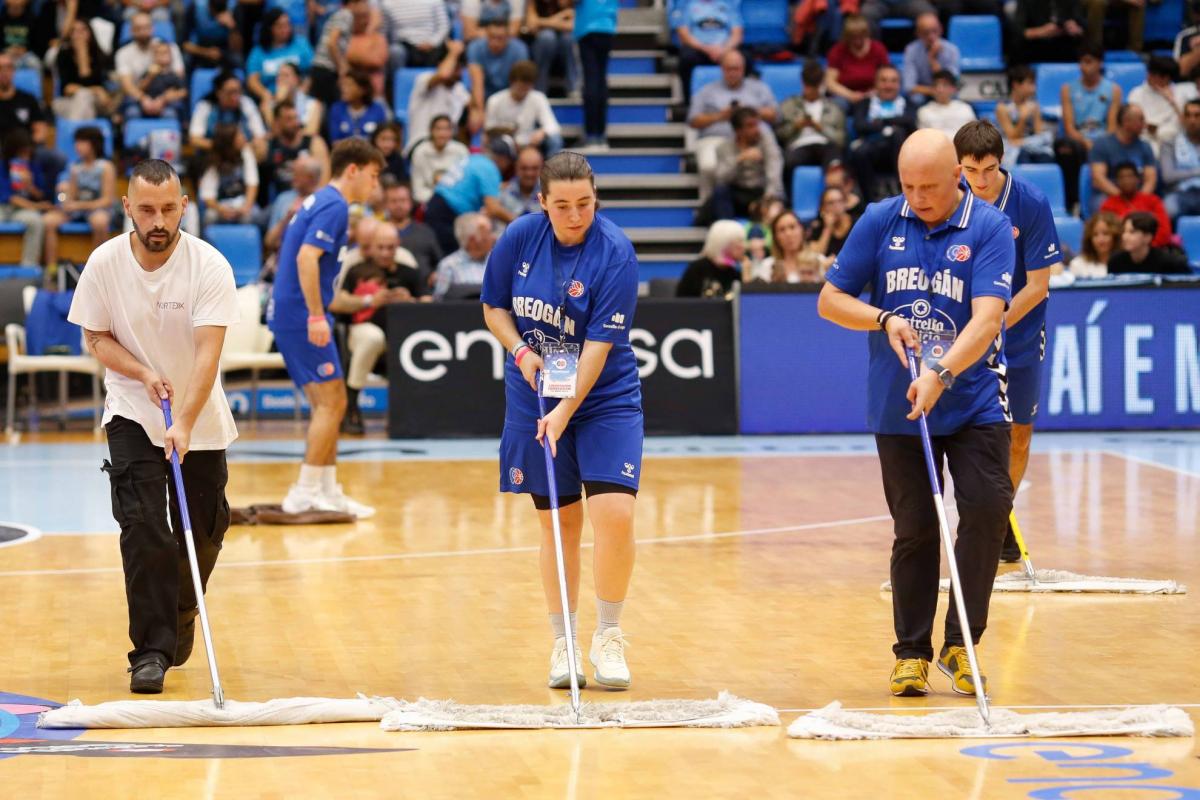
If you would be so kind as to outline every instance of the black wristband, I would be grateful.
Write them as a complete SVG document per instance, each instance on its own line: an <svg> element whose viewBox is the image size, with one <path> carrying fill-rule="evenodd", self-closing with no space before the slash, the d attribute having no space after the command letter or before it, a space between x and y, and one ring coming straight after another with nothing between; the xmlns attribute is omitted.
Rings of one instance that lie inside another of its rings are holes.
<svg viewBox="0 0 1200 800"><path fill-rule="evenodd" d="M892 312L884 310L880 312L879 316L876 318L880 329L886 332L886 325L889 319L896 315Z"/></svg>

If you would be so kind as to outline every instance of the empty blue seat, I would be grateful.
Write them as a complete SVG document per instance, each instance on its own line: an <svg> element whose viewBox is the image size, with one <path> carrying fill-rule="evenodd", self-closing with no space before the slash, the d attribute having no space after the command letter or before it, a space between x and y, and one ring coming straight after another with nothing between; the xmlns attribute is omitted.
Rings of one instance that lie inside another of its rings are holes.
<svg viewBox="0 0 1200 800"><path fill-rule="evenodd" d="M1062 114L1060 90L1062 85L1075 79L1080 75L1078 64L1074 63L1040 63L1035 65L1037 93L1036 97L1042 111L1043 115L1055 119L1061 119Z"/></svg>
<svg viewBox="0 0 1200 800"><path fill-rule="evenodd" d="M1121 87L1123 101L1126 101L1131 90L1145 81L1147 74L1147 69L1143 62L1119 62L1115 63L1105 62L1105 75Z"/></svg>
<svg viewBox="0 0 1200 800"><path fill-rule="evenodd" d="M41 102L44 98L42 78L40 71L36 69L19 69L14 72L13 84L16 89L23 91L33 96Z"/></svg>
<svg viewBox="0 0 1200 800"><path fill-rule="evenodd" d="M816 218L819 214L820 200L824 187L824 176L822 168L818 166L800 166L795 169L792 178L792 209L801 220L806 223Z"/></svg>
<svg viewBox="0 0 1200 800"><path fill-rule="evenodd" d="M74 140L75 133L79 128L92 127L100 129L104 139L104 157L111 158L113 153L113 131L111 121L105 118L90 120L69 120L58 117L55 122L56 134L56 149L66 157L68 164L74 164L78 159L75 151Z"/></svg>
<svg viewBox="0 0 1200 800"><path fill-rule="evenodd" d="M911 29L915 26L913 20L906 17L889 17L881 20L880 24L881 30L893 30L906 31Z"/></svg>
<svg viewBox="0 0 1200 800"><path fill-rule="evenodd" d="M126 149L137 147L140 142L156 130L169 130L182 133L179 122L173 119L136 118L127 121L124 128L123 139L123 144Z"/></svg>
<svg viewBox="0 0 1200 800"><path fill-rule="evenodd" d="M0 223L0 234L23 234L26 227L25 222L5 221Z"/></svg>
<svg viewBox="0 0 1200 800"><path fill-rule="evenodd" d="M1081 252L1084 222L1077 217L1055 217L1055 224L1061 248L1077 255Z"/></svg>
<svg viewBox="0 0 1200 800"><path fill-rule="evenodd" d="M762 80L770 87L779 103L802 92L802 81L801 77L802 63L776 64L762 65L758 67Z"/></svg>
<svg viewBox="0 0 1200 800"><path fill-rule="evenodd" d="M152 34L153 38L161 39L167 42L174 43L176 40L174 27L169 21L162 20L152 22L153 33ZM132 40L131 24L131 20L125 20L121 27L117 46L120 47Z"/></svg>
<svg viewBox="0 0 1200 800"><path fill-rule="evenodd" d="M255 281L262 269L262 248L261 235L258 227L254 225L236 224L214 224L206 227L205 238L227 258L232 267L236 285L241 286Z"/></svg>
<svg viewBox="0 0 1200 800"><path fill-rule="evenodd" d="M393 111L397 119L407 127L409 98L416 80L422 74L433 72L435 68L403 68L396 71L394 76L393 99Z"/></svg>
<svg viewBox="0 0 1200 800"><path fill-rule="evenodd" d="M789 10L787 0L754 0L741 5L744 28L744 40L746 44L770 44L785 45L789 43L788 27L789 23Z"/></svg>
<svg viewBox="0 0 1200 800"><path fill-rule="evenodd" d="M1200 268L1200 216L1182 216L1177 219L1176 226L1190 265L1195 272Z"/></svg>
<svg viewBox="0 0 1200 800"><path fill-rule="evenodd" d="M691 96L695 96L703 86L714 81L720 80L722 78L720 67L716 65L702 65L696 67L692 73L690 84Z"/></svg>
<svg viewBox="0 0 1200 800"><path fill-rule="evenodd" d="M961 55L961 69L966 72L1004 71L1005 63L1002 52L1002 32L999 18L993 15L954 15L949 22L948 40L959 48Z"/></svg>
<svg viewBox="0 0 1200 800"><path fill-rule="evenodd" d="M1091 208L1090 204L1092 192L1091 173L1090 165L1084 164L1080 170L1078 185L1079 209L1082 216L1090 216Z"/></svg>
<svg viewBox="0 0 1200 800"><path fill-rule="evenodd" d="M1045 194L1055 216L1068 216L1065 201L1065 184L1061 168L1056 164L1018 164L1012 170L1013 174L1036 186Z"/></svg>
<svg viewBox="0 0 1200 800"><path fill-rule="evenodd" d="M91 234L91 225L85 220L83 221L68 221L59 226L58 232L63 235L68 235Z"/></svg>

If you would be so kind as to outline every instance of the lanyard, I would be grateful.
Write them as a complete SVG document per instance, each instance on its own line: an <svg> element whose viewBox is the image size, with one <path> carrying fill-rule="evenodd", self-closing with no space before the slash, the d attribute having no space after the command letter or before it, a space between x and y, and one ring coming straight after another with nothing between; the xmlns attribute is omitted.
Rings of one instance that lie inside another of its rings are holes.
<svg viewBox="0 0 1200 800"><path fill-rule="evenodd" d="M559 328L560 342L565 342L565 335L563 325L563 318L568 290L573 281L591 230L591 225L583 241L578 246L578 251L571 266L571 272L563 279L560 267L558 253L559 246L551 225L549 229L551 262L557 289L556 296L556 310L555 317Z"/></svg>

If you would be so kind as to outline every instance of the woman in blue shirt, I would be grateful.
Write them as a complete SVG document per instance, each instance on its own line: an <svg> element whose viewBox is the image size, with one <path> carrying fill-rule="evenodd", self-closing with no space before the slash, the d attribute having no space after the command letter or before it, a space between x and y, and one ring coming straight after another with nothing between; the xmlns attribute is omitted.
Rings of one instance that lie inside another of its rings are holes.
<svg viewBox="0 0 1200 800"><path fill-rule="evenodd" d="M261 102L270 100L275 88L276 77L281 66L286 63L295 64L302 74L306 74L312 66L313 52L306 36L296 36L291 20L282 8L273 8L265 14L260 25L259 43L251 50L247 64L248 79L247 86L253 95Z"/></svg>
<svg viewBox="0 0 1200 800"><path fill-rule="evenodd" d="M370 76L363 71L351 70L339 79L341 99L330 106L328 116L329 140L331 144L348 137L358 137L370 140L376 129L391 120L390 111L384 103L374 98L374 91Z"/></svg>
<svg viewBox="0 0 1200 800"><path fill-rule="evenodd" d="M541 522L541 575L554 635L549 687L569 687L564 618L558 588L548 485L541 442L548 441L553 453L573 630L580 575L580 542L583 522L582 493L586 490L588 511L595 532L594 571L599 622L589 650L597 684L624 689L631 683L619 621L634 562L633 515L641 462L643 429L639 375L629 339L637 298L638 264L632 244L618 226L598 215L594 177L589 163L577 153L561 152L546 161L541 172L539 201L545 213L526 215L510 224L489 256L481 295L486 325L510 353L505 371L506 413L500 449L500 490L531 494ZM536 386L547 345L580 348L574 397L547 401L548 413L540 418ZM582 655L577 648L576 663L582 665Z"/></svg>

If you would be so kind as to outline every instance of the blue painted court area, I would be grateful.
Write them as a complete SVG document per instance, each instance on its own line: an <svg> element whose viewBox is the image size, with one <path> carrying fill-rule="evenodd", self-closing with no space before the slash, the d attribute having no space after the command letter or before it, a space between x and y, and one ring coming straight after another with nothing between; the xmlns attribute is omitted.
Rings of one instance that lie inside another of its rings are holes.
<svg viewBox="0 0 1200 800"><path fill-rule="evenodd" d="M29 444L4 447L0 453L0 519L32 525L48 534L117 531L111 513L108 482L98 466L108 453L105 443L78 444ZM725 457L754 458L821 456L875 456L874 439L863 435L840 436L682 437L649 437L644 452L648 459ZM1042 433L1034 436L1033 453L1102 451L1200 479L1200 431L1163 431L1144 433ZM494 460L498 453L498 439L435 440L364 440L341 442L340 461L443 461ZM302 439L288 440L249 440L236 443L228 453L231 463L258 463L299 462L304 446Z"/></svg>

